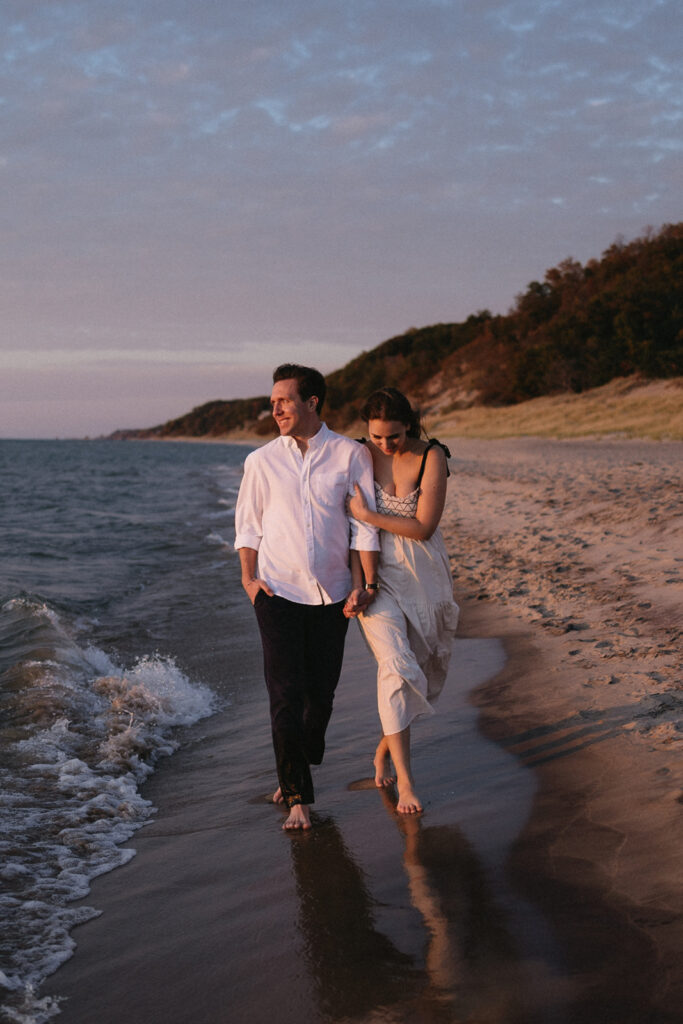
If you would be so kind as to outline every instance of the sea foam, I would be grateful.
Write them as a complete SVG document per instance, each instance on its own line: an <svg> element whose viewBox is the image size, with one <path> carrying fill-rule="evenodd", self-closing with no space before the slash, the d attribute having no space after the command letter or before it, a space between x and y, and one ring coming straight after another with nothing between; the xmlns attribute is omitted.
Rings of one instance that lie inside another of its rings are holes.
<svg viewBox="0 0 683 1024"><path fill-rule="evenodd" d="M0 605L0 627L5 655L0 684L2 694L0 832L1 881L0 986L6 991L1 1011L5 1019L31 1024L40 1024L59 1012L56 1001L36 996L39 984L73 953L70 930L99 912L90 907L69 908L69 902L87 896L91 879L129 861L136 851L122 847L155 811L138 789L161 757L177 749L176 727L189 725L213 713L215 697L208 688L190 681L172 659L149 655L125 669L97 647L81 647L55 610L27 596Z"/></svg>

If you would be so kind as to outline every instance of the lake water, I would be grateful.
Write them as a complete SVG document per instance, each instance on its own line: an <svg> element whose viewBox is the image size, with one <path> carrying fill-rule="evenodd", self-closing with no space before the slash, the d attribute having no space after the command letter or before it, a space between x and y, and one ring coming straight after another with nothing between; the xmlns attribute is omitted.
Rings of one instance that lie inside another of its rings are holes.
<svg viewBox="0 0 683 1024"><path fill-rule="evenodd" d="M70 908L71 901L88 893L90 880L134 856L122 846L154 810L139 790L160 757L174 752L179 729L227 705L240 676L254 671L261 655L242 640L244 619L251 611L241 592L237 559L232 549L234 506L246 450L244 446L99 442L2 441L0 445L0 884L0 989L6 1019L39 1020L51 1016L49 1001L42 1004L34 992L44 977L72 954L71 927L97 911Z"/></svg>

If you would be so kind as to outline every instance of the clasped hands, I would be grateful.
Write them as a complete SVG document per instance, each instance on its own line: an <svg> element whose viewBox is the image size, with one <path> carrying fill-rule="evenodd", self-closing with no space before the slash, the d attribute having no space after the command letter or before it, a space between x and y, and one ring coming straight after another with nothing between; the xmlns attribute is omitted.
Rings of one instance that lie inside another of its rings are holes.
<svg viewBox="0 0 683 1024"><path fill-rule="evenodd" d="M358 587L353 589L347 598L343 610L343 614L348 618L355 618L369 607L375 597L375 591L370 591L366 590L362 587Z"/></svg>

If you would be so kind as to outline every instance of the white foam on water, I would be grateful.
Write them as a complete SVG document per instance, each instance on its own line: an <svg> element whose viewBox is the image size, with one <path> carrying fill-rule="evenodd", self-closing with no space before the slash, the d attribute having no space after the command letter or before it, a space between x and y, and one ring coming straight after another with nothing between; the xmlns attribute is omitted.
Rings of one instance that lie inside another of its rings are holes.
<svg viewBox="0 0 683 1024"><path fill-rule="evenodd" d="M233 502L228 502L221 499L217 502L220 505L226 506L218 511L205 513L205 518L208 520L223 520L234 521L235 509L234 511Z"/></svg>
<svg viewBox="0 0 683 1024"><path fill-rule="evenodd" d="M221 536L221 534L216 531L211 531L205 538L206 543L223 547L231 547L230 542Z"/></svg>
<svg viewBox="0 0 683 1024"><path fill-rule="evenodd" d="M4 968L0 973L0 986L6 992L0 1012L5 1019L26 1024L42 1024L60 1011L55 1000L38 996L39 984L72 954L74 945L69 932L76 925L98 914L92 907L68 908L68 902L87 896L92 878L130 861L136 851L121 847L151 816L155 808L138 791L160 757L171 754L178 746L177 726L187 726L215 711L215 697L208 688L191 682L171 659L154 656L143 657L128 669L117 665L102 649L78 647L53 609L23 598L3 605L0 612L8 612L24 652L28 636L37 635L35 656L19 662L7 674L9 727L1 731L3 763L0 769L0 876L4 891L0 898L0 952Z"/></svg>

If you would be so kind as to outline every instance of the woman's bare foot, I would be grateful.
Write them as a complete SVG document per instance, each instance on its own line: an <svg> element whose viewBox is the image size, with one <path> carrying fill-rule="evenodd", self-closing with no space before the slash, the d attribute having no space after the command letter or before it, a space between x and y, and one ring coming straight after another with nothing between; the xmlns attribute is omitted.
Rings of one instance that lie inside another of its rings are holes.
<svg viewBox="0 0 683 1024"><path fill-rule="evenodd" d="M382 739L377 747L373 761L375 769L375 785L379 788L388 788L395 784L396 778L391 773L391 769L389 749L385 736Z"/></svg>
<svg viewBox="0 0 683 1024"><path fill-rule="evenodd" d="M307 805L299 804L295 804L290 809L289 815L282 827L285 830L307 830L311 828L309 809Z"/></svg>
<svg viewBox="0 0 683 1024"><path fill-rule="evenodd" d="M389 788L395 784L396 778L391 773L389 757L374 762L375 768L375 785L379 788Z"/></svg>
<svg viewBox="0 0 683 1024"><path fill-rule="evenodd" d="M423 808L421 803L414 790L414 783L411 770L410 747L410 726L399 732L383 737L391 756L392 761L396 769L398 794L397 811L402 814L417 814L422 812Z"/></svg>
<svg viewBox="0 0 683 1024"><path fill-rule="evenodd" d="M423 807L419 799L413 790L412 783L407 783L403 785L399 785L399 796L396 808L397 812L404 814L417 814L422 812Z"/></svg>
<svg viewBox="0 0 683 1024"><path fill-rule="evenodd" d="M277 790L274 793L272 797L272 802L275 804L284 804L284 799L282 795L281 787L278 786Z"/></svg>

